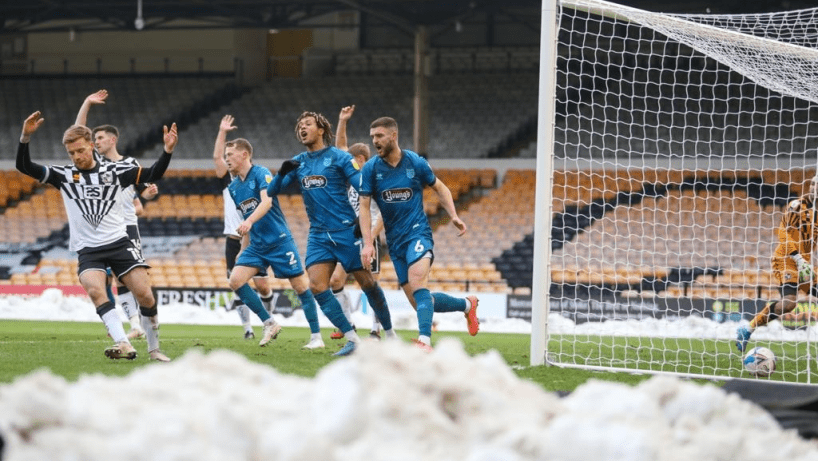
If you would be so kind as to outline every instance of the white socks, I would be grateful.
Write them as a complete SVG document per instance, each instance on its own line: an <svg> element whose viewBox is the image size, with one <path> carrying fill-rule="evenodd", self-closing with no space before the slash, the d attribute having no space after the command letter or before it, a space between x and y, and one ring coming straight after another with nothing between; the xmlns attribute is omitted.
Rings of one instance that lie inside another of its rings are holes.
<svg viewBox="0 0 818 461"><path fill-rule="evenodd" d="M101 316L101 318L107 330L114 342L118 343L121 342L129 342L128 340L118 313L115 309L112 309Z"/></svg>
<svg viewBox="0 0 818 461"><path fill-rule="evenodd" d="M139 306L132 292L128 291L118 296L118 299L122 308L129 320L132 328L140 326L140 321Z"/></svg>
<svg viewBox="0 0 818 461"><path fill-rule="evenodd" d="M146 334L147 346L148 352L153 351L159 348L158 329L159 331L158 315L150 317L143 316L141 323L144 330Z"/></svg>
<svg viewBox="0 0 818 461"><path fill-rule="evenodd" d="M252 331L250 316L250 312L249 307L242 303L241 303L236 306L236 310L240 318L243 327L245 332Z"/></svg>

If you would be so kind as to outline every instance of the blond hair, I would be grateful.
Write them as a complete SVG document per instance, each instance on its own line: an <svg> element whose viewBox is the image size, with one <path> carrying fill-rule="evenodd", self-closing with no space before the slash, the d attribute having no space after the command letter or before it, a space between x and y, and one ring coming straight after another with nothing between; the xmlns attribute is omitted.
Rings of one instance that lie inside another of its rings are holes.
<svg viewBox="0 0 818 461"><path fill-rule="evenodd" d="M236 138L236 139L229 141L225 143L225 147L234 147L239 150L242 150L248 152L250 158L253 156L253 148L249 141L243 138Z"/></svg>
<svg viewBox="0 0 818 461"><path fill-rule="evenodd" d="M93 143L93 134L91 130L87 127L83 125L72 125L65 131L63 137L62 141L64 145L72 143L80 139L84 139L90 143Z"/></svg>

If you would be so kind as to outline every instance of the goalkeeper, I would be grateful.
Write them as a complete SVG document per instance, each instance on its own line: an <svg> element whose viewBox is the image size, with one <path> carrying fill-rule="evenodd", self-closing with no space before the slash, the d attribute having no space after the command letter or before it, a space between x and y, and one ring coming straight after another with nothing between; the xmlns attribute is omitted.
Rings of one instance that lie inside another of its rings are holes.
<svg viewBox="0 0 818 461"><path fill-rule="evenodd" d="M739 352L744 352L750 337L757 327L762 326L794 310L797 306L797 299L799 290L805 294L818 295L816 288L816 274L811 262L811 256L816 235L815 223L817 218L815 208L816 188L818 184L818 175L811 180L810 192L789 203L778 230L779 242L772 258L773 275L779 283L782 299L777 302L768 302L764 309L753 318L748 326L738 327L736 343Z"/></svg>

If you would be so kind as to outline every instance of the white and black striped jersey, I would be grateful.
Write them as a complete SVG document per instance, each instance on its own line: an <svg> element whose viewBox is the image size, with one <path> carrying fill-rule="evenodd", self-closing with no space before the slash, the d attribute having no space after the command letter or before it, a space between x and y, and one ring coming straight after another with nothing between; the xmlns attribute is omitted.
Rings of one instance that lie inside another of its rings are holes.
<svg viewBox="0 0 818 461"><path fill-rule="evenodd" d="M360 202L359 195L357 191L351 184L348 188L348 199L355 212L356 216L360 216ZM372 227L374 228L376 222L380 219L381 215L379 208L375 200L370 200L370 212Z"/></svg>
<svg viewBox="0 0 818 461"><path fill-rule="evenodd" d="M119 162L111 162L103 163L98 161L95 168L88 170L80 170L73 165L63 166L48 166L44 168L44 175L39 181L52 185L61 192L68 218L70 231L69 250L74 251L103 246L127 237L126 227L123 212L121 193L126 188L139 182L142 168L136 165Z"/></svg>
<svg viewBox="0 0 818 461"><path fill-rule="evenodd" d="M120 195L120 199L122 203L123 213L123 217L125 225L138 225L138 219L136 215L136 210L133 201L137 195L136 185L131 185L121 190ZM137 160L133 157L125 156L122 159L115 162L99 154L96 158L102 163L122 163L133 166L139 167L141 166Z"/></svg>
<svg viewBox="0 0 818 461"><path fill-rule="evenodd" d="M221 178L223 186L223 192L222 190L223 200L224 224L223 235L240 238L240 236L237 232L238 227L242 224L243 218L235 203L230 195L228 187L233 178L233 176L229 173L227 173Z"/></svg>

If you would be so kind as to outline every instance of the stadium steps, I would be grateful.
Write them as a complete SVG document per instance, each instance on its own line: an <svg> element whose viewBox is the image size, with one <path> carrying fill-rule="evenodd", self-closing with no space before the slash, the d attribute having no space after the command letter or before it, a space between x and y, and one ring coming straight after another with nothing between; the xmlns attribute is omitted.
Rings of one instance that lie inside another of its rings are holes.
<svg viewBox="0 0 818 461"><path fill-rule="evenodd" d="M154 146L163 142L162 127L169 126L175 122L180 129L184 127L193 125L211 113L229 104L250 90L233 82L229 82L204 97L183 108L178 112L162 120L157 125L152 125L136 137L135 141L127 145L124 151L124 155L140 158L146 150L150 149Z"/></svg>

